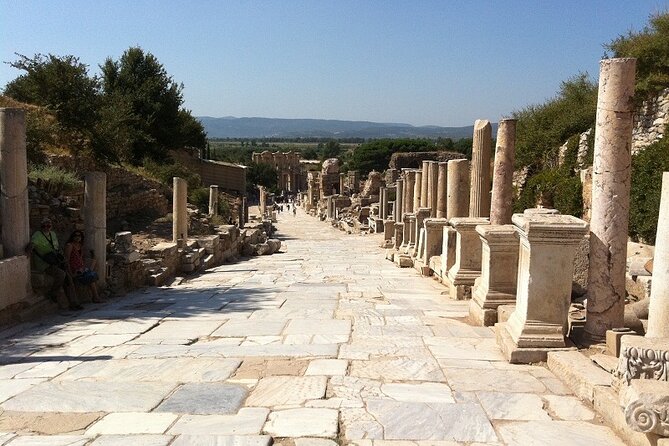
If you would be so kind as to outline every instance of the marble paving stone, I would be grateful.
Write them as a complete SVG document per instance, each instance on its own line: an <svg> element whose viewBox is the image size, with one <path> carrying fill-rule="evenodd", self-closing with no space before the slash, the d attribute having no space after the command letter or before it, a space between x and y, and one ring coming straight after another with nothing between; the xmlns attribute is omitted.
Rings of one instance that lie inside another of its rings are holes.
<svg viewBox="0 0 669 446"><path fill-rule="evenodd" d="M276 336L281 335L283 329L286 324L286 320L264 320L260 321L250 320L229 320L210 335L214 337L235 337L239 336L243 337L250 336Z"/></svg>
<svg viewBox="0 0 669 446"><path fill-rule="evenodd" d="M303 437L301 438L297 438L294 440L295 446L337 446L338 443L332 440L321 438L315 438Z"/></svg>
<svg viewBox="0 0 669 446"><path fill-rule="evenodd" d="M263 377L256 386L245 403L250 406L277 406L295 404L302 404L308 400L319 399L325 396L327 381L326 377L322 376L294 377L288 376Z"/></svg>
<svg viewBox="0 0 669 446"><path fill-rule="evenodd" d="M194 339L203 336L207 336L211 334L221 325L220 321L187 321L169 321L163 322L145 333L139 336L138 339L164 339L169 338L184 339L182 338Z"/></svg>
<svg viewBox="0 0 669 446"><path fill-rule="evenodd" d="M86 435L93 436L101 434L162 434L177 418L177 414L167 413L149 413L127 412L125 413L110 413L87 429Z"/></svg>
<svg viewBox="0 0 669 446"><path fill-rule="evenodd" d="M484 442L497 441L497 437L490 422L479 405L463 403L446 404L442 403L414 403L372 399L367 402L367 410L384 426L384 440L447 440L465 442Z"/></svg>
<svg viewBox="0 0 669 446"><path fill-rule="evenodd" d="M168 434L209 435L259 435L266 420L269 410L265 408L241 408L237 414L233 415L182 415L173 426L169 429Z"/></svg>
<svg viewBox="0 0 669 446"><path fill-rule="evenodd" d="M247 390L243 387L231 384L219 383L188 383L181 386L157 407L154 412L162 412L200 414L232 414L237 412L247 395Z"/></svg>
<svg viewBox="0 0 669 446"><path fill-rule="evenodd" d="M1 406L4 410L48 412L118 412L149 411L159 403L172 389L175 385L168 383L148 383L76 382L46 382L37 385L26 391L4 402Z"/></svg>
<svg viewBox="0 0 669 446"><path fill-rule="evenodd" d="M37 365L37 363L31 362L20 362L22 363L6 364L0 365L0 381L12 378L18 374L24 372Z"/></svg>
<svg viewBox="0 0 669 446"><path fill-rule="evenodd" d="M0 432L0 445L4 445L8 444L9 440L13 439L16 435L15 433L10 432L8 433Z"/></svg>
<svg viewBox="0 0 669 446"><path fill-rule="evenodd" d="M222 381L231 376L240 364L240 360L230 359L192 358L157 359L149 358L145 359L128 359L84 362L58 377L57 381L94 380L101 380L119 382L151 381L172 382L207 382Z"/></svg>
<svg viewBox="0 0 669 446"><path fill-rule="evenodd" d="M547 402L546 410L555 417L567 421L585 421L592 420L595 415L593 411L582 403L578 398L572 396L552 395L544 395L541 397Z"/></svg>
<svg viewBox="0 0 669 446"><path fill-rule="evenodd" d="M478 392L477 395L485 412L491 420L551 420L551 417L543 410L544 402L537 394L485 392Z"/></svg>
<svg viewBox="0 0 669 446"><path fill-rule="evenodd" d="M432 381L443 382L445 379L443 374L435 360L417 360L406 358L396 358L394 359L377 359L369 361L361 361L355 360L351 361L350 376L398 381L405 380Z"/></svg>
<svg viewBox="0 0 669 446"><path fill-rule="evenodd" d="M515 422L502 424L498 427L498 431L504 443L509 446L591 446L595 445L620 446L625 445L613 432L609 427L576 421L529 421L527 422Z"/></svg>
<svg viewBox="0 0 669 446"><path fill-rule="evenodd" d="M342 436L347 440L370 439L379 440L383 439L384 428L375 417L362 408L345 408L340 410L340 424L342 432Z"/></svg>
<svg viewBox="0 0 669 446"><path fill-rule="evenodd" d="M336 438L338 428L338 411L332 409L310 408L299 408L271 412L265 425L263 431L268 434L278 437L301 437L306 436Z"/></svg>
<svg viewBox="0 0 669 446"><path fill-rule="evenodd" d="M34 435L69 435L85 429L104 415L104 413L66 413L44 412L25 412L3 411L0 417L0 432L11 432Z"/></svg>
<svg viewBox="0 0 669 446"><path fill-rule="evenodd" d="M179 435L170 446L270 446L272 443L272 439L270 436L260 435Z"/></svg>
<svg viewBox="0 0 669 446"><path fill-rule="evenodd" d="M97 437L89 446L167 446L172 441L173 437L164 435L143 435L102 435Z"/></svg>
<svg viewBox="0 0 669 446"><path fill-rule="evenodd" d="M103 334L97 335L97 334L81 337L69 344L71 348L80 348L88 350L97 347L109 347L121 345L130 341L138 335L132 333L128 334Z"/></svg>
<svg viewBox="0 0 669 446"><path fill-rule="evenodd" d="M442 359L440 358L471 360L496 361L505 361L505 358L497 344L495 338L473 338L445 337L425 337L424 340L430 350L433 354L435 358Z"/></svg>
<svg viewBox="0 0 669 446"><path fill-rule="evenodd" d="M8 400L8 399L17 395L43 382L45 379L39 379L6 379L0 380L0 402Z"/></svg>
<svg viewBox="0 0 669 446"><path fill-rule="evenodd" d="M61 374L71 368L81 363L81 361L53 361L49 362L38 363L32 368L16 375L16 378L20 379L33 378L52 378Z"/></svg>
<svg viewBox="0 0 669 446"><path fill-rule="evenodd" d="M282 343L284 337L280 336L248 336L239 346L258 345L265 345L277 343Z"/></svg>
<svg viewBox="0 0 669 446"><path fill-rule="evenodd" d="M351 323L347 320L320 320L298 319L293 319L288 324L285 330L285 334L289 335L293 334L302 335L300 334L323 335L346 335L350 334L351 328Z"/></svg>
<svg viewBox="0 0 669 446"><path fill-rule="evenodd" d="M310 362L305 374L306 375L321 375L332 376L336 375L341 376L345 375L348 367L348 361L339 359L317 359Z"/></svg>
<svg viewBox="0 0 669 446"><path fill-rule="evenodd" d="M433 402L440 403L455 403L451 390L446 384L436 383L425 383L415 384L393 383L383 384L380 389L383 394L396 401L409 402L420 402L429 403Z"/></svg>
<svg viewBox="0 0 669 446"><path fill-rule="evenodd" d="M359 378L351 376L333 376L330 380L330 384L328 390L328 398L340 398L344 400L361 400L371 398L381 398L385 396L381 391L381 381L364 378Z"/></svg>
<svg viewBox="0 0 669 446"><path fill-rule="evenodd" d="M449 368L444 370L447 382L453 390L462 391L476 391L534 393L544 393L547 389L538 379L526 372L516 372L512 370L484 369Z"/></svg>
<svg viewBox="0 0 669 446"><path fill-rule="evenodd" d="M75 435L64 435L60 436L55 435L51 436L19 436L14 438L10 443L11 446L85 446L90 441L90 437L87 437Z"/></svg>

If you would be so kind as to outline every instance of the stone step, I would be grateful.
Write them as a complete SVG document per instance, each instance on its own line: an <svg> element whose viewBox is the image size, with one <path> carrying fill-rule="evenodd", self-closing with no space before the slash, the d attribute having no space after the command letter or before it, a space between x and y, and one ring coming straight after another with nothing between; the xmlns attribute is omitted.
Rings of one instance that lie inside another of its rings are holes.
<svg viewBox="0 0 669 446"><path fill-rule="evenodd" d="M612 375L605 371L583 354L577 351L566 351L564 352L549 352L547 361L549 369L562 379L565 384L578 396L582 399L593 403L594 399L594 388L598 386L610 387L612 382Z"/></svg>
<svg viewBox="0 0 669 446"><path fill-rule="evenodd" d="M162 285L169 276L168 268L164 267L161 267L157 270L158 272L150 274L148 278L149 285L154 286L158 286Z"/></svg>

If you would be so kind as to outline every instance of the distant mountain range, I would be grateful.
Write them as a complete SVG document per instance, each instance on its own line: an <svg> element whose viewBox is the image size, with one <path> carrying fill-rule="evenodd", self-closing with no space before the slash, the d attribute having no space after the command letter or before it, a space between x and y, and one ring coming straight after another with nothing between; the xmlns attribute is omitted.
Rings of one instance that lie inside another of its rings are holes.
<svg viewBox="0 0 669 446"><path fill-rule="evenodd" d="M227 117L217 118L204 116L198 118L210 138L358 138L428 138L447 137L455 140L463 138L471 138L473 133L473 126L457 127L423 126L416 127L409 124L395 123L380 123L364 121L354 121L311 119L290 119L247 117L243 118ZM493 126L493 137L496 135L496 122Z"/></svg>

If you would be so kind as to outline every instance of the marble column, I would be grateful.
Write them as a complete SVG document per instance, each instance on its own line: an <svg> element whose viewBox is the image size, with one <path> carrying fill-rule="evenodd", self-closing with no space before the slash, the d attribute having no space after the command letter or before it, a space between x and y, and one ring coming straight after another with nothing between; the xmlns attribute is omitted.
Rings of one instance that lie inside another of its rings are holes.
<svg viewBox="0 0 669 446"><path fill-rule="evenodd" d="M424 207L432 209L432 198L434 188L433 186L432 165L432 161L427 161L427 195L426 204ZM435 210L435 216L436 214L436 208Z"/></svg>
<svg viewBox="0 0 669 446"><path fill-rule="evenodd" d="M209 190L209 215L218 215L218 204L219 196L218 191L219 187L216 185L210 185Z"/></svg>
<svg viewBox="0 0 669 446"><path fill-rule="evenodd" d="M342 195L344 195L345 186L345 182L346 178L345 174L341 173L339 175L339 193Z"/></svg>
<svg viewBox="0 0 669 446"><path fill-rule="evenodd" d="M437 191L436 218L448 218L447 211L447 180L448 162L438 162L438 172Z"/></svg>
<svg viewBox="0 0 669 446"><path fill-rule="evenodd" d="M481 275L481 261L482 245L476 229L477 225L485 225L490 224L486 218L456 217L449 219L449 224L456 232L456 238L455 261L448 273L448 282L450 295L451 299L462 300L471 297L471 288L474 284L476 279Z"/></svg>
<svg viewBox="0 0 669 446"><path fill-rule="evenodd" d="M18 108L0 108L0 209L2 217L2 242L5 257L23 256L30 239L27 165L25 111Z"/></svg>
<svg viewBox="0 0 669 446"><path fill-rule="evenodd" d="M184 245L186 243L188 236L188 224L187 201L187 181L181 178L175 177L173 179L173 242L178 243L180 239Z"/></svg>
<svg viewBox="0 0 669 446"><path fill-rule="evenodd" d="M379 218L383 220L385 220L386 211L385 208L387 204L386 190L387 189L383 186L379 188Z"/></svg>
<svg viewBox="0 0 669 446"><path fill-rule="evenodd" d="M447 198L447 214L449 218L458 217L467 217L469 212L469 186L470 168L469 161L465 159L460 159L448 161Z"/></svg>
<svg viewBox="0 0 669 446"><path fill-rule="evenodd" d="M430 163L431 189L429 193L430 201L427 207L431 208L431 213L430 217L435 218L437 213L438 197L438 189L439 163L436 161L431 161Z"/></svg>
<svg viewBox="0 0 669 446"><path fill-rule="evenodd" d="M396 181L396 197L394 207L394 219L397 223L401 223L403 221L402 216L403 204L404 182L401 178Z"/></svg>
<svg viewBox="0 0 669 446"><path fill-rule="evenodd" d="M89 172L84 175L84 196L82 212L85 230L85 253L91 254L91 250L96 261L95 270L99 277L99 285L104 286L106 279L106 175L104 172Z"/></svg>
<svg viewBox="0 0 669 446"><path fill-rule="evenodd" d="M522 214L514 214L512 220L520 237L520 250L518 268L516 306L507 323L496 324L497 341L506 357L511 363L533 363L546 361L548 351L568 347L565 341L568 313L570 305L575 253L578 246L587 233L588 223L569 215L538 213L529 210Z"/></svg>
<svg viewBox="0 0 669 446"><path fill-rule="evenodd" d="M413 207L414 211L418 210L421 206L422 179L422 170L416 168L415 172L414 193L414 198Z"/></svg>
<svg viewBox="0 0 669 446"><path fill-rule="evenodd" d="M470 196L469 217L488 217L490 214L490 166L492 139L491 133L493 128L488 120L476 120L474 126L472 154L472 167L470 185Z"/></svg>
<svg viewBox="0 0 669 446"><path fill-rule="evenodd" d="M411 169L405 170L405 196L406 200L404 205L405 213L413 213L414 211L413 207L414 203L415 176L415 170Z"/></svg>
<svg viewBox="0 0 669 446"><path fill-rule="evenodd" d="M265 217L266 209L266 194L265 190L263 186L258 186L259 190L259 210L261 218L261 219Z"/></svg>
<svg viewBox="0 0 669 446"><path fill-rule="evenodd" d="M421 200L420 207L429 207L428 202L428 192L429 170L429 161L422 161L421 178L421 194L420 196Z"/></svg>
<svg viewBox="0 0 669 446"><path fill-rule="evenodd" d="M635 73L636 58L601 60L595 134L592 191L592 213L590 225L590 250L587 310L585 329L586 337L595 340L603 340L607 330L623 326L624 319L625 281L631 178L631 146L633 125Z"/></svg>
<svg viewBox="0 0 669 446"><path fill-rule="evenodd" d="M513 119L504 119L499 122L497 136L493 175L490 221L492 225L504 225L511 224L513 191L513 179L515 152L515 144L516 126L517 120Z"/></svg>
<svg viewBox="0 0 669 446"><path fill-rule="evenodd" d="M648 321L648 327L646 333L646 337L651 338L669 338L669 172L663 172L661 200L657 228L653 272L653 280L650 298Z"/></svg>
<svg viewBox="0 0 669 446"><path fill-rule="evenodd" d="M248 213L249 209L248 204L248 200L246 196L242 197L243 220L240 224L240 228L243 228L248 221L249 221L249 217Z"/></svg>

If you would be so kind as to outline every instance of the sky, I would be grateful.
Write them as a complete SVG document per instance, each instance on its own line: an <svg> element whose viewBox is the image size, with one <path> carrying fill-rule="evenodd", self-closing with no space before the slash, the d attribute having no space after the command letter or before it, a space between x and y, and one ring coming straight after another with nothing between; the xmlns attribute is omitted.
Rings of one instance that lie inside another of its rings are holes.
<svg viewBox="0 0 669 446"><path fill-rule="evenodd" d="M651 14L669 10L669 0L402 0L267 0L263 1L201 0L0 0L0 62L16 61L15 52L31 57L36 53L77 56L95 75L106 58L118 59L129 47L138 46L155 55L175 81L183 83L184 106L196 116L234 117L311 118L403 123L417 125L466 126L481 118L495 121L531 104L540 104L556 94L561 82L584 71L596 80L607 42L632 30L642 30ZM0 66L0 89L22 73L3 62Z"/></svg>

